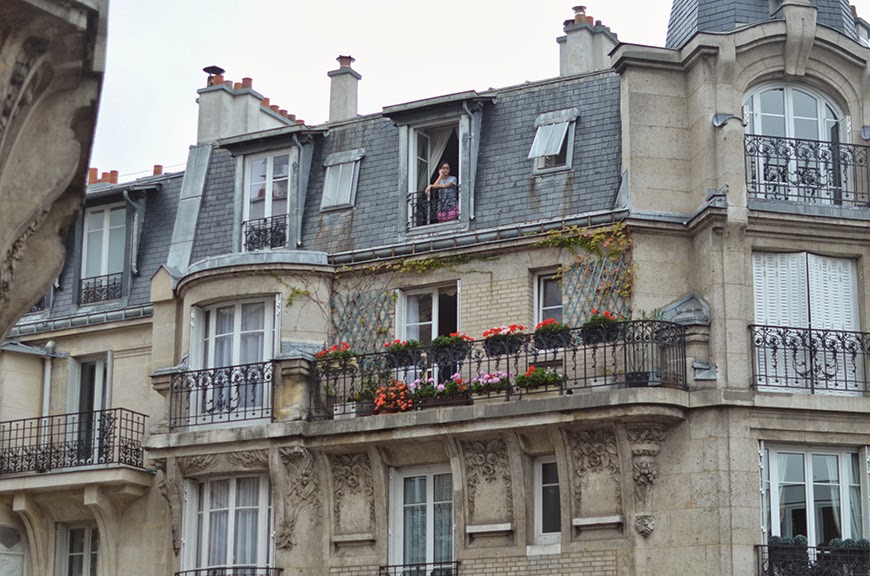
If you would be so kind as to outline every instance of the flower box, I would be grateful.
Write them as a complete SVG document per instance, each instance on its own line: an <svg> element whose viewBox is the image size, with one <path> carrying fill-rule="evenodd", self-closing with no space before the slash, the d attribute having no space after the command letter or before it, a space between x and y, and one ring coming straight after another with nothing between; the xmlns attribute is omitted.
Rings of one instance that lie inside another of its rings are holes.
<svg viewBox="0 0 870 576"><path fill-rule="evenodd" d="M630 388L643 387L656 387L661 386L661 375L656 371L635 371L631 372L626 372L625 375L626 387Z"/></svg>
<svg viewBox="0 0 870 576"><path fill-rule="evenodd" d="M422 357L422 352L419 350L403 350L401 351L385 353L384 359L386 366L391 369L396 369L411 366L418 366L423 364Z"/></svg>
<svg viewBox="0 0 870 576"><path fill-rule="evenodd" d="M518 353L522 349L525 342L525 337L521 335L499 335L490 337L483 342L484 349L488 356L510 355Z"/></svg>
<svg viewBox="0 0 870 576"><path fill-rule="evenodd" d="M445 346L432 346L429 353L431 363L441 366L448 366L461 363L466 360L471 350L470 344L462 342Z"/></svg>
<svg viewBox="0 0 870 576"><path fill-rule="evenodd" d="M572 340L572 335L569 329L564 330L539 333L534 334L534 347L540 350L545 350L570 347Z"/></svg>
<svg viewBox="0 0 870 576"><path fill-rule="evenodd" d="M584 344L593 345L618 341L622 335L622 327L617 323L612 325L607 325L583 327L579 330Z"/></svg>
<svg viewBox="0 0 870 576"><path fill-rule="evenodd" d="M420 409L443 407L451 406L472 405L472 400L468 392L458 392L446 397L442 396L436 396L421 398L417 401L417 407Z"/></svg>

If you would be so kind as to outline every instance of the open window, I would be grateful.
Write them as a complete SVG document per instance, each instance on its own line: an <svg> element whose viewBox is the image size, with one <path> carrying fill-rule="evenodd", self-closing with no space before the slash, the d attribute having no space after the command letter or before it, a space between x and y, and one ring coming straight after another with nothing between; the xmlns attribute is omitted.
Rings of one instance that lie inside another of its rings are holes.
<svg viewBox="0 0 870 576"><path fill-rule="evenodd" d="M563 313L563 300L560 279L554 274L541 274L536 277L536 323L550 318L562 323Z"/></svg>
<svg viewBox="0 0 870 576"><path fill-rule="evenodd" d="M247 251L282 248L287 245L288 213L288 197L290 166L290 152L284 152L255 155L245 158L245 201L243 207L243 247Z"/></svg>
<svg viewBox="0 0 870 576"><path fill-rule="evenodd" d="M84 216L84 222L82 242L82 260L79 299L79 304L90 304L120 298L123 294L123 283L127 233L127 211L123 204L86 209Z"/></svg>
<svg viewBox="0 0 870 576"><path fill-rule="evenodd" d="M409 227L417 227L457 220L459 218L460 166L459 141L458 137L459 123L455 121L446 124L414 128L411 134L412 144L412 157L409 163ZM450 185L444 188L425 191L430 184ZM449 176L442 179L441 167L449 168Z"/></svg>
<svg viewBox="0 0 870 576"><path fill-rule="evenodd" d="M458 331L459 317L459 295L458 284L448 286L403 292L400 300L399 317L400 338L407 340L413 339L420 341L424 346L430 344L433 338Z"/></svg>
<svg viewBox="0 0 870 576"><path fill-rule="evenodd" d="M321 210L348 208L354 205L359 174L360 162L365 152L363 148L349 151L330 154L325 160L323 164L326 170L321 205Z"/></svg>
<svg viewBox="0 0 870 576"><path fill-rule="evenodd" d="M555 111L542 114L537 117L534 124L536 129L535 136L528 158L535 160L535 172L567 169L571 168L573 156L575 125L580 112L575 108L570 109Z"/></svg>

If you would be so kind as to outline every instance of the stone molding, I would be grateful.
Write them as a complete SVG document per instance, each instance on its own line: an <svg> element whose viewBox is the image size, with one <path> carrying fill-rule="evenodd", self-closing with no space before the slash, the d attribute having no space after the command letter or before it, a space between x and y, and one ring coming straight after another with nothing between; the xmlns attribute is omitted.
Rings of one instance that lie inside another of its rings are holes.
<svg viewBox="0 0 870 576"><path fill-rule="evenodd" d="M592 430L571 431L567 432L568 447L574 464L574 477L575 481L573 486L575 510L580 513L583 495L579 483L580 479L592 472L607 472L615 485L618 501L615 506L621 510L621 469L615 431L611 427Z"/></svg>
<svg viewBox="0 0 870 576"><path fill-rule="evenodd" d="M175 556L179 555L181 547L180 539L183 501L182 494L181 477L175 459L159 458L150 460L157 472L157 487L161 495L166 501L169 507L170 515L172 549Z"/></svg>
<svg viewBox="0 0 870 576"><path fill-rule="evenodd" d="M482 486L495 483L500 479L505 485L506 510L508 518L513 518L513 502L512 479L507 444L505 440L501 438L487 440L473 441L460 441L465 467L465 480L468 490L466 495L470 517L474 517L477 497Z"/></svg>
<svg viewBox="0 0 870 576"><path fill-rule="evenodd" d="M306 448L297 446L277 449L277 462L272 468L272 479L273 485L287 488L279 500L276 512L281 515L276 519L276 533L275 546L280 549L292 549L296 544L296 524L301 512L308 510L311 523L309 526L319 527L321 523L322 505L317 474L316 460L314 454Z"/></svg>
<svg viewBox="0 0 870 576"><path fill-rule="evenodd" d="M267 471L269 467L268 450L262 449L260 450L246 450L226 453L183 456L177 457L177 465L183 477L194 477L206 474L225 473L237 473L255 471Z"/></svg>
<svg viewBox="0 0 870 576"><path fill-rule="evenodd" d="M367 503L366 507L369 515L368 526L374 527L375 521L374 487L371 461L368 453L356 453L354 454L332 454L328 456L332 480L334 521L337 533L342 533L341 512L343 507L347 506L351 499L362 499Z"/></svg>
<svg viewBox="0 0 870 576"><path fill-rule="evenodd" d="M625 425L632 458L632 476L634 483L635 505L638 512L635 522L635 530L644 537L648 537L655 528L655 517L651 514L653 489L659 474L656 458L667 435L667 428L663 425L651 423Z"/></svg>

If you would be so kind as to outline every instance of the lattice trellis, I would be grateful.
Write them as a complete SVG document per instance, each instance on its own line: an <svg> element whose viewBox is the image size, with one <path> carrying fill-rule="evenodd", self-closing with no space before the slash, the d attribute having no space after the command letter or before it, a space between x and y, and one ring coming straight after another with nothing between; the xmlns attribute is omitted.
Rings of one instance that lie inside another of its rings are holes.
<svg viewBox="0 0 870 576"><path fill-rule="evenodd" d="M348 343L353 351L362 353L380 351L381 345L393 331L392 326L393 319L391 313L394 307L394 301L390 294L382 291L354 292L345 296L333 295L332 300L332 321L336 341L343 341Z"/></svg>
<svg viewBox="0 0 870 576"><path fill-rule="evenodd" d="M578 262L565 270L562 276L562 290L564 306L564 320L573 326L581 326L591 315L591 310L608 311L618 316L628 316L630 309L629 299L619 294L623 287L623 282L629 273L630 259L629 253L624 253L617 258L596 256L589 253L578 258Z"/></svg>

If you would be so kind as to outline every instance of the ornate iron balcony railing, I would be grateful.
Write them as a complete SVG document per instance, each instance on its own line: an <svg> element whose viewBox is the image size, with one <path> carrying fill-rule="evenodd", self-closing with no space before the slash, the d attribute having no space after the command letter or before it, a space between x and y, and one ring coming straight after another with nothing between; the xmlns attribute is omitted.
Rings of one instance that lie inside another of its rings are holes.
<svg viewBox="0 0 870 576"><path fill-rule="evenodd" d="M106 275L81 279L80 285L79 304L85 304L99 302L120 298L122 295L122 273L115 273Z"/></svg>
<svg viewBox="0 0 870 576"><path fill-rule="evenodd" d="M757 576L865 576L870 573L870 550L849 548L807 547L795 546L756 546L758 568Z"/></svg>
<svg viewBox="0 0 870 576"><path fill-rule="evenodd" d="M220 567L212 567L195 569L175 572L175 576L281 576L284 568L240 566L222 566Z"/></svg>
<svg viewBox="0 0 870 576"><path fill-rule="evenodd" d="M478 340L450 349L428 347L396 355L386 352L353 356L342 360L318 359L312 371L312 413L314 417L326 418L357 413L371 402L375 391L396 380L410 384L430 378L437 384L461 377L469 396L459 397L453 402L446 398L431 398L414 402L415 409L456 403L467 404L485 399L509 399L540 395L570 395L589 389L659 386L681 388L686 386L685 330L681 325L660 321L630 321L599 328L577 328L544 337L531 334L500 341ZM519 386L518 376L526 374L533 365L538 370L553 370L559 377L540 386Z"/></svg>
<svg viewBox="0 0 870 576"><path fill-rule="evenodd" d="M284 568L269 568L262 566L213 566L209 568L195 568L192 570L184 570L180 572L176 572L174 576L281 576L284 572Z"/></svg>
<svg viewBox="0 0 870 576"><path fill-rule="evenodd" d="M42 472L102 464L120 464L143 468L143 442L145 427L145 415L125 409L117 408L91 412L75 413L0 422L0 473L4 474L35 471Z"/></svg>
<svg viewBox="0 0 870 576"><path fill-rule="evenodd" d="M761 325L750 325L751 345L753 349L753 383L756 387L770 389L797 390L811 392L862 392L866 390L866 368L870 351L870 334L848 331Z"/></svg>
<svg viewBox="0 0 870 576"><path fill-rule="evenodd" d="M459 186L453 188L433 190L429 192L421 191L409 193L408 200L409 228L413 228L423 226L456 220L459 218Z"/></svg>
<svg viewBox="0 0 870 576"><path fill-rule="evenodd" d="M264 362L184 372L172 377L170 389L170 429L178 429L191 426L268 418L272 417L272 392L273 366L271 362Z"/></svg>
<svg viewBox="0 0 870 576"><path fill-rule="evenodd" d="M769 200L779 200L818 205L840 205L850 207L870 207L870 147L857 145L748 134L745 138L745 153L747 192L750 197Z"/></svg>
<svg viewBox="0 0 870 576"><path fill-rule="evenodd" d="M378 576L460 576L459 566L461 562L457 561L451 561L449 562L439 562L415 564L379 566Z"/></svg>
<svg viewBox="0 0 870 576"><path fill-rule="evenodd" d="M244 246L246 251L252 251L264 249L273 249L285 247L287 242L287 215L279 215L277 216L246 221L243 227Z"/></svg>

